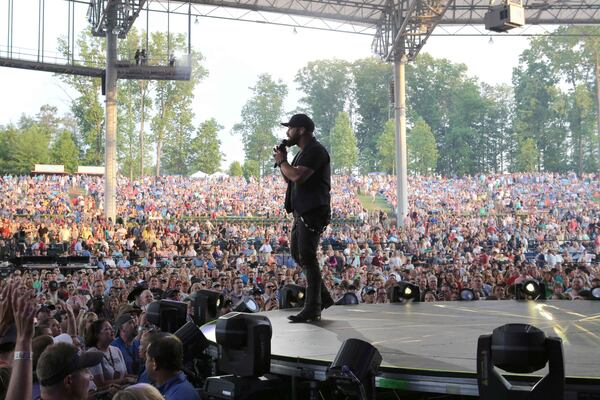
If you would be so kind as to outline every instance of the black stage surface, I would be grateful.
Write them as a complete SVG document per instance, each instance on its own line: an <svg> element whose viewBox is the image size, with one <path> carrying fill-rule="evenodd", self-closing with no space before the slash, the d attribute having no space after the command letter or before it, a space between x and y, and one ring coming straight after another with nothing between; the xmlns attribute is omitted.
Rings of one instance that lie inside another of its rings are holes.
<svg viewBox="0 0 600 400"><path fill-rule="evenodd" d="M478 337L483 334L490 334L494 328L509 323L524 323L533 325L543 330L547 336L562 337L567 379L567 399L585 393L600 395L600 301L478 301L470 302L417 303L344 306L334 306L323 312L321 321L309 324L289 324L287 316L298 311L290 309L262 313L270 319L273 328L271 373L324 381L326 368L333 360L343 341L348 338L358 338L371 343L382 353L383 361L377 381L377 387L436 393L477 395L476 366L476 350ZM208 324L201 328L208 339L214 342L214 325ZM516 378L534 381L534 376ZM538 375L546 374L544 369Z"/></svg>

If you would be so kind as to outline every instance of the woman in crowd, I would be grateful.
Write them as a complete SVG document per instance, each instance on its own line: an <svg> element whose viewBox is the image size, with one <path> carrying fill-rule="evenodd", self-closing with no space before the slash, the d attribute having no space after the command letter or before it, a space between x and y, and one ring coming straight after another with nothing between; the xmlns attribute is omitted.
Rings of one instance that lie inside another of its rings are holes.
<svg viewBox="0 0 600 400"><path fill-rule="evenodd" d="M117 347L110 345L115 338L115 332L109 321L105 319L99 319L94 321L88 326L85 337L85 343L88 351L100 351L104 355L101 363L95 367L90 368L95 383L98 389L105 389L115 385L121 385L134 382L136 380L128 376L125 361L121 352Z"/></svg>

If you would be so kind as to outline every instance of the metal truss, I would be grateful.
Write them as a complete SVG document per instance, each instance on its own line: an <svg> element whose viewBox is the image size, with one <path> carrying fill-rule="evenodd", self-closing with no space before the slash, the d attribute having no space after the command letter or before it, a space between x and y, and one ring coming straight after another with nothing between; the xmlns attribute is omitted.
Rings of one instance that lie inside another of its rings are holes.
<svg viewBox="0 0 600 400"><path fill-rule="evenodd" d="M197 16L229 19L346 32L374 35L372 47L375 53L388 60L397 56L406 55L410 59L415 57L437 26L452 25L483 25L484 15L496 0L191 0L193 13ZM588 24L600 24L600 0L523 0L526 13L526 25ZM171 3L183 2L179 0L171 0ZM153 0L152 4L162 2Z"/></svg>
<svg viewBox="0 0 600 400"><path fill-rule="evenodd" d="M491 5L503 0L192 0L188 1L180 0L91 0L88 16L95 35L105 35L107 14L112 8L116 9L118 23L114 27L120 38L124 37L142 9L148 12L189 15L196 18L201 17L214 18L280 25L295 27L370 35L374 37L372 47L374 53L388 60L404 55L411 59L415 57L436 28L483 25L485 14ZM600 0L523 0L526 17L526 25L591 24L600 24ZM485 30L480 35L490 35ZM76 3L82 0L68 0Z"/></svg>
<svg viewBox="0 0 600 400"><path fill-rule="evenodd" d="M395 4L390 4L392 12L385 15L384 23L379 28L374 38L372 47L374 52L386 60L403 55L407 56L409 60L415 58L435 28L439 24L452 1L448 0L401 0Z"/></svg>
<svg viewBox="0 0 600 400"><path fill-rule="evenodd" d="M145 4L146 0L90 0L89 7L87 15L89 23L92 25L92 32L94 36L105 36L108 29L110 29L121 38L125 38L131 27L135 21ZM114 13L114 18L109 14Z"/></svg>

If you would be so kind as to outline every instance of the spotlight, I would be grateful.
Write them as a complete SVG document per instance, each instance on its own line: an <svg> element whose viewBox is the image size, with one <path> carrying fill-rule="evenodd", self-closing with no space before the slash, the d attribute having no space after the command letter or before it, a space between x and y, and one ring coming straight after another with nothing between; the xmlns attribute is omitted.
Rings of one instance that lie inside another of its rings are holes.
<svg viewBox="0 0 600 400"><path fill-rule="evenodd" d="M596 288L592 288L590 292L591 294L591 299L596 300L600 300L600 287L594 287Z"/></svg>
<svg viewBox="0 0 600 400"><path fill-rule="evenodd" d="M481 400L494 399L518 398L537 399L563 399L565 378L563 358L562 339L553 337L546 337L544 332L535 327L525 324L508 324L495 329L491 335L483 335L479 337L477 351L477 370L479 393ZM548 374L531 387L518 386L510 384L494 367L499 368L510 373L529 373L543 369L548 362Z"/></svg>
<svg viewBox="0 0 600 400"><path fill-rule="evenodd" d="M233 312L219 318L216 325L216 340L221 348L221 357L219 361L219 367L226 372L242 377L259 376L270 371L270 364L272 328L269 320L266 316L246 314L237 312Z"/></svg>
<svg viewBox="0 0 600 400"><path fill-rule="evenodd" d="M277 377L269 374L271 350L270 345L272 334L271 324L267 316L237 313L230 313L219 318L216 323L216 340L220 347L218 364L218 368L233 375L214 376L208 377L204 384L204 392L208 399L244 400L249 399L279 400L286 389L283 385L283 381Z"/></svg>
<svg viewBox="0 0 600 400"><path fill-rule="evenodd" d="M302 286L293 284L288 284L281 288L280 292L281 296L280 305L280 309L295 308L299 308L304 305L306 288Z"/></svg>
<svg viewBox="0 0 600 400"><path fill-rule="evenodd" d="M335 301L335 305L354 305L359 304L359 302L358 298L355 293L350 292L346 292L336 303Z"/></svg>
<svg viewBox="0 0 600 400"><path fill-rule="evenodd" d="M515 285L515 296L517 300L545 300L545 286L537 281L532 279L531 279Z"/></svg>
<svg viewBox="0 0 600 400"><path fill-rule="evenodd" d="M238 304L233 307L233 311L235 312L244 313L255 313L260 311L260 309L258 305L253 299L249 298L247 299L242 299Z"/></svg>
<svg viewBox="0 0 600 400"><path fill-rule="evenodd" d="M186 302L182 302L167 300L161 300L159 301L154 301L148 305L146 314L149 322L160 327L161 331L165 332L174 333L187 322L187 310L188 306Z"/></svg>
<svg viewBox="0 0 600 400"><path fill-rule="evenodd" d="M472 301L477 300L476 294L475 293L472 289L468 288L465 288L460 291L459 296L459 300L464 301Z"/></svg>
<svg viewBox="0 0 600 400"><path fill-rule="evenodd" d="M206 323L214 320L218 318L218 313L223 303L223 297L221 293L212 290L203 289L196 292L191 296L194 313L194 320L196 324L200 326Z"/></svg>
<svg viewBox="0 0 600 400"><path fill-rule="evenodd" d="M207 339L194 322L188 321L173 334L181 340L183 345L184 355L184 361L190 361L197 357L208 347L209 343Z"/></svg>
<svg viewBox="0 0 600 400"><path fill-rule="evenodd" d="M394 285L389 293L390 298L390 302L395 303L401 302L405 302L411 300L414 302L420 302L420 289L418 286L408 282L399 282L398 284Z"/></svg>
<svg viewBox="0 0 600 400"><path fill-rule="evenodd" d="M382 361L382 357L378 350L369 343L358 339L347 339L343 343L334 360L327 371L327 377L344 396L351 396L366 400L375 398L375 377Z"/></svg>

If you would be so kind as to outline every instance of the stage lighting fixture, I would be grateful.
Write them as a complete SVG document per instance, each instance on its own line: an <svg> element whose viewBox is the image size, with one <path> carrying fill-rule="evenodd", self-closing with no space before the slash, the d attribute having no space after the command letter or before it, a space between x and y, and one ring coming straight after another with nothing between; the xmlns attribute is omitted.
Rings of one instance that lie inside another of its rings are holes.
<svg viewBox="0 0 600 400"><path fill-rule="evenodd" d="M219 368L231 374L242 377L259 376L270 371L270 366L272 327L269 320L266 316L232 312L218 319L216 325L216 340L221 348L221 357L219 361Z"/></svg>
<svg viewBox="0 0 600 400"><path fill-rule="evenodd" d="M303 307L305 299L306 288L302 286L293 284L289 284L282 287L280 291L281 298L280 303L280 309L297 308Z"/></svg>
<svg viewBox="0 0 600 400"><path fill-rule="evenodd" d="M248 400L252 399L279 400L282 393L286 390L281 379L273 375L268 374L270 366L272 328L269 319L265 316L233 312L221 317L216 321L216 341L220 347L218 365L219 369L233 375L213 376L207 378L204 384L204 393L207 399Z"/></svg>
<svg viewBox="0 0 600 400"><path fill-rule="evenodd" d="M389 293L390 301L391 303L405 302L411 300L414 302L420 302L420 289L418 286L408 282L400 282L393 286Z"/></svg>
<svg viewBox="0 0 600 400"><path fill-rule="evenodd" d="M182 342L184 353L184 361L189 361L199 357L204 350L209 346L209 342L194 322L188 321L174 333Z"/></svg>
<svg viewBox="0 0 600 400"><path fill-rule="evenodd" d="M213 290L202 289L196 292L191 296L194 313L194 320L197 325L200 326L206 323L214 320L218 318L219 309L220 309L223 303L223 297L221 293Z"/></svg>
<svg viewBox="0 0 600 400"><path fill-rule="evenodd" d="M146 312L147 320L151 323L159 327L164 332L174 333L187 322L187 303L162 299L164 300L155 301L149 304Z"/></svg>
<svg viewBox="0 0 600 400"><path fill-rule="evenodd" d="M459 300L464 301L473 301L477 299L475 293L472 289L468 288L465 288L460 291L459 296Z"/></svg>
<svg viewBox="0 0 600 400"><path fill-rule="evenodd" d="M359 304L359 302L358 298L355 293L348 292L343 295L339 300L335 302L335 305L354 305Z"/></svg>
<svg viewBox="0 0 600 400"><path fill-rule="evenodd" d="M375 377L382 361L382 357L378 350L369 343L362 340L350 338L344 341L334 360L327 371L327 379L345 396L349 396L365 400L375 399Z"/></svg>
<svg viewBox="0 0 600 400"><path fill-rule="evenodd" d="M477 351L477 370L479 395L482 400L511 399L525 399L542 400L563 399L565 378L563 358L562 339L554 337L546 337L544 332L535 327L525 324L508 324L495 329L491 335L483 335L479 337ZM532 373L545 367L548 362L548 374L531 386L523 386L521 381L518 385L514 385L501 375L495 367L510 373Z"/></svg>
<svg viewBox="0 0 600 400"><path fill-rule="evenodd" d="M544 284L532 279L516 284L515 289L515 296L517 300L545 300L545 288Z"/></svg>
<svg viewBox="0 0 600 400"><path fill-rule="evenodd" d="M260 311L260 307L258 305L253 299L249 298L245 299L243 299L234 306L233 309L234 312L247 313L255 313Z"/></svg>
<svg viewBox="0 0 600 400"><path fill-rule="evenodd" d="M591 299L594 300L600 300L600 287L594 287L596 288L592 288L590 292L591 294Z"/></svg>

